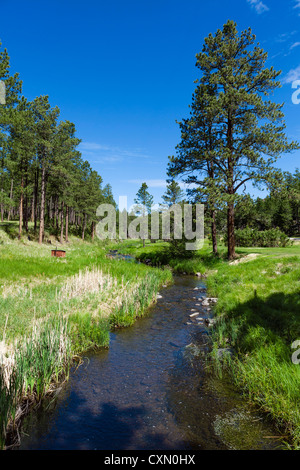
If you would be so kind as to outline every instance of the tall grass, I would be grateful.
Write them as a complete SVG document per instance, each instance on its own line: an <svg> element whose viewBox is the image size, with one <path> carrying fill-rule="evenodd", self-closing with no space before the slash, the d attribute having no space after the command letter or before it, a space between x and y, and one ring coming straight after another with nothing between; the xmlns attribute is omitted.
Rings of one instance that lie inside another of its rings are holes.
<svg viewBox="0 0 300 470"><path fill-rule="evenodd" d="M21 379L17 372L15 367L11 368L9 375L7 377L7 372L4 368L3 364L1 364L0 369L0 450L5 449L6 439L9 424L14 427L15 425L16 412L18 404L19 394Z"/></svg>
<svg viewBox="0 0 300 470"><path fill-rule="evenodd" d="M71 348L68 323L65 319L60 318L56 319L50 319L46 322L35 324L30 336L21 339L18 343L15 355L15 361L17 374L22 378L22 396L34 396L39 401L49 391L50 387L53 382L58 383L61 381L61 377L66 375L71 358Z"/></svg>
<svg viewBox="0 0 300 470"><path fill-rule="evenodd" d="M114 313L110 317L110 322L113 327L126 327L130 326L135 322L136 318L140 317L144 314L147 307L154 302L160 283L156 276L152 274L148 274L140 283L127 292L122 301L121 305L119 305Z"/></svg>
<svg viewBox="0 0 300 470"><path fill-rule="evenodd" d="M20 339L15 348L15 352L8 356L1 357L0 370L0 402L1 406L0 431L0 445L2 449L5 445L7 433L13 431L18 425L22 416L28 410L28 405L40 402L43 397L53 391L54 385L60 382L68 376L68 372L72 357L67 322L62 319L50 319L46 322L35 324L30 336Z"/></svg>
<svg viewBox="0 0 300 470"><path fill-rule="evenodd" d="M107 347L109 346L110 334L109 336L110 328L109 323L107 319L93 317L92 314L87 312L82 314L77 311L69 316L70 332L70 336L73 354L75 355L79 354L83 351L93 348Z"/></svg>

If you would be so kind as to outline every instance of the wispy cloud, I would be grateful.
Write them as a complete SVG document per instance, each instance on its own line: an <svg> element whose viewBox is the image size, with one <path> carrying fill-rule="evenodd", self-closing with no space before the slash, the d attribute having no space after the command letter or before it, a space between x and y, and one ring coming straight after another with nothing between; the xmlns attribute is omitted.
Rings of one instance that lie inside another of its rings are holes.
<svg viewBox="0 0 300 470"><path fill-rule="evenodd" d="M247 1L255 10L258 14L261 14L267 11L269 11L269 7L260 0L247 0Z"/></svg>
<svg viewBox="0 0 300 470"><path fill-rule="evenodd" d="M291 69L283 79L282 82L283 84L287 84L291 83L296 80L300 79L300 65L294 69Z"/></svg>
<svg viewBox="0 0 300 470"><path fill-rule="evenodd" d="M295 4L294 8L300 8L300 0L295 0L296 6Z"/></svg>
<svg viewBox="0 0 300 470"><path fill-rule="evenodd" d="M90 151L99 150L109 150L110 148L111 147L101 145L101 144L96 143L92 142L81 142L80 145L81 150L86 150Z"/></svg>
<svg viewBox="0 0 300 470"><path fill-rule="evenodd" d="M149 188L164 188L168 185L167 184L166 180L160 179L132 179L134 180L129 180L126 182L133 184L140 185L145 182Z"/></svg>
<svg viewBox="0 0 300 470"><path fill-rule="evenodd" d="M128 180L127 183L135 184L140 186L141 184L145 182L149 188L166 188L167 184L168 184L166 180L162 179L134 179L132 180ZM196 187L196 185L192 183L188 185L188 184L182 182L178 182L179 186L183 189L191 188Z"/></svg>
<svg viewBox="0 0 300 470"><path fill-rule="evenodd" d="M291 40L294 35L298 33L298 30L294 30L286 33L282 33L277 36L273 38L272 37L272 41L274 41L278 43L283 43L288 41Z"/></svg>
<svg viewBox="0 0 300 470"><path fill-rule="evenodd" d="M78 148L81 152L85 158L94 162L120 162L128 159L141 158L145 159L150 158L142 149L136 148L135 149L121 148L117 146L109 145L105 145L94 142L81 142Z"/></svg>
<svg viewBox="0 0 300 470"><path fill-rule="evenodd" d="M290 50L294 49L296 47L300 46L300 42L296 42L294 43L290 46Z"/></svg>

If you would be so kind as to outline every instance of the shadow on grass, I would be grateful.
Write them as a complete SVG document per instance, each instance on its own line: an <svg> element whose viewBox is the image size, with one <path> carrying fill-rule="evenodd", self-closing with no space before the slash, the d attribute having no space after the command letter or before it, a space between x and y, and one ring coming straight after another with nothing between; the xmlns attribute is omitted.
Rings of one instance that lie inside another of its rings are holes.
<svg viewBox="0 0 300 470"><path fill-rule="evenodd" d="M230 338L231 342L244 352L250 352L266 344L279 342L290 347L292 342L300 338L300 289L295 292L288 294L281 292L274 293L265 298L261 298L255 293L251 299L244 303L239 304L236 308L227 315L225 323L218 326L220 332L223 327L223 334L227 334Z"/></svg>

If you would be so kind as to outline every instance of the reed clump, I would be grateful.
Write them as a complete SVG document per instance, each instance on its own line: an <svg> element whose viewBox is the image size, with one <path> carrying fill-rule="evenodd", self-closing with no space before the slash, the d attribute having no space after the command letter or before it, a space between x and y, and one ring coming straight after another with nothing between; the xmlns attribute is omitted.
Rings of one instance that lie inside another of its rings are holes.
<svg viewBox="0 0 300 470"><path fill-rule="evenodd" d="M143 316L146 310L146 308L154 302L160 285L159 281L156 276L152 274L148 274L143 280L129 288L125 293L114 312L109 316L110 324L114 327L126 327L130 326L135 322L136 318Z"/></svg>
<svg viewBox="0 0 300 470"><path fill-rule="evenodd" d="M72 356L67 321L62 319L49 319L45 322L36 322L30 335L16 342L15 350L12 354L1 356L0 361L0 405L1 409L0 420L0 448L4 450L8 435L13 436L13 446L18 442L19 436L18 430L22 419L29 409L41 402L42 398L54 391L56 386L68 377Z"/></svg>

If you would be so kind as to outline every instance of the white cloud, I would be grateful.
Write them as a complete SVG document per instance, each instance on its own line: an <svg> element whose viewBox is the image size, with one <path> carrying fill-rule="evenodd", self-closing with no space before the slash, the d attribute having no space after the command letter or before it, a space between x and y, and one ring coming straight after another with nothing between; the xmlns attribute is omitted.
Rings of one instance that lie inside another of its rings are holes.
<svg viewBox="0 0 300 470"><path fill-rule="evenodd" d="M247 0L248 3L255 9L258 14L261 14L267 11L269 11L269 7L262 2L263 1L257 0Z"/></svg>
<svg viewBox="0 0 300 470"><path fill-rule="evenodd" d="M282 82L283 84L287 84L291 83L296 80L300 79L300 64L297 68L293 69L291 69L283 79Z"/></svg>
<svg viewBox="0 0 300 470"><path fill-rule="evenodd" d="M145 182L149 188L166 188L168 184L166 180L160 179L148 179L150 180L144 179L145 180L139 179L135 179L133 180L129 180L126 182L134 184L141 186L140 185ZM178 182L179 186L184 190L189 188L190 189L195 188L198 186L194 183L188 184L182 182Z"/></svg>
<svg viewBox="0 0 300 470"><path fill-rule="evenodd" d="M112 162L123 161L130 158L140 158L147 159L151 157L144 153L142 149L137 148L133 149L126 149L111 145L105 145L94 142L86 142L82 141L78 148L82 153L84 158L91 159L95 162Z"/></svg>
<svg viewBox="0 0 300 470"><path fill-rule="evenodd" d="M128 180L128 183L137 184L135 185L140 185L145 182L146 182L147 186L150 187L155 188L153 187L160 188L164 188L168 185L167 184L166 180L160 179L148 179L150 180L144 179L145 180L139 179L135 179L133 180Z"/></svg>
<svg viewBox="0 0 300 470"><path fill-rule="evenodd" d="M300 7L300 0L294 0L296 4L295 4L293 8L295 9L299 9ZM300 16L300 13L298 13L298 16Z"/></svg>
<svg viewBox="0 0 300 470"><path fill-rule="evenodd" d="M295 42L295 43L291 45L290 50L294 49L296 47L300 46L300 42Z"/></svg>
<svg viewBox="0 0 300 470"><path fill-rule="evenodd" d="M99 150L110 150L110 147L101 145L93 142L81 142L79 146L80 146L81 150L86 150L90 151Z"/></svg>
<svg viewBox="0 0 300 470"><path fill-rule="evenodd" d="M283 43L293 38L291 37L298 33L298 30L294 30L287 33L283 33L278 35L277 37L273 38L272 37L272 42L274 39L274 41L279 43Z"/></svg>

